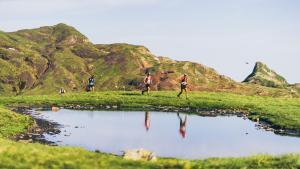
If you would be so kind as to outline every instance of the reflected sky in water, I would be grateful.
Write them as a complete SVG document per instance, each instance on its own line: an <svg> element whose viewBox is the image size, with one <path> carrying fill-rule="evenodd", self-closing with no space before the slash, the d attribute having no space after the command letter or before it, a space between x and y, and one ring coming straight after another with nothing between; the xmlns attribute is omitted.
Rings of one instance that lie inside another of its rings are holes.
<svg viewBox="0 0 300 169"><path fill-rule="evenodd" d="M153 151L159 156L168 157L174 157L186 159L195 159L211 157L240 156L245 156L260 153L276 154L300 152L300 137L279 136L267 131L255 129L255 123L235 116L225 117L203 117L195 115L160 112L133 112L111 111L83 111L62 109L56 112L48 111L40 111L41 117L58 123L64 125L60 134L52 136L46 135L47 139L55 142L59 145L79 146L91 150L98 150L121 155L122 151L131 149L142 148Z"/></svg>

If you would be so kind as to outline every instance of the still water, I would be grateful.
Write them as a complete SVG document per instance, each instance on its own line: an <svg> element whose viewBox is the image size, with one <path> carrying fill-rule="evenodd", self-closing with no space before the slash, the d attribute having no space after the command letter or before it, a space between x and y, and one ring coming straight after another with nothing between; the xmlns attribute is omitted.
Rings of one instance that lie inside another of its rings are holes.
<svg viewBox="0 0 300 169"><path fill-rule="evenodd" d="M212 157L230 157L246 156L261 153L277 155L278 154L300 152L300 137L294 137L276 135L272 132L255 128L255 123L235 116L203 117L195 115L160 112L146 112L100 111L85 111L61 109L55 112L51 111L37 111L39 117L47 120L56 122L62 125L61 133L57 135L45 135L46 139L64 146L79 146L91 150L99 150L103 152L112 153L120 155L125 150L141 148L153 151L157 155L163 157L174 157L184 159L196 159Z"/></svg>

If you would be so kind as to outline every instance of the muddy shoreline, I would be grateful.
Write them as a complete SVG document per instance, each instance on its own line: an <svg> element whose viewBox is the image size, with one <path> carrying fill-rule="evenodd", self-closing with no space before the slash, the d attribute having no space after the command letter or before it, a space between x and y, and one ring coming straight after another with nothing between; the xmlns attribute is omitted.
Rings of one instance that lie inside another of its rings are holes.
<svg viewBox="0 0 300 169"><path fill-rule="evenodd" d="M70 106L56 107L60 109L85 110L96 110L117 111L115 110L124 111L134 111L132 110L141 111L151 111L172 112L176 112L194 114L201 116L207 116L211 117L222 116L235 116L240 117L244 119L248 119L254 122L256 122L255 127L258 129L260 129L273 132L278 135L300 137L300 131L283 129L277 126L272 125L270 122L259 119L253 119L249 118L250 111L242 110L236 110L222 109L208 110L188 108L178 108L167 106L145 106L141 108L124 108L117 105L106 105L92 106L72 105L68 105ZM26 132L19 134L11 139L22 142L26 142L31 143L36 142L56 146L58 145L54 142L51 142L45 139L44 134L55 135L60 133L62 127L60 124L46 120L34 115L35 110L51 110L51 106L45 106L41 107L22 107L12 108L12 110L18 113L24 114L32 116L35 122L33 126Z"/></svg>
<svg viewBox="0 0 300 169"><path fill-rule="evenodd" d="M45 139L44 134L55 135L60 133L61 132L60 128L62 127L61 125L55 122L53 122L40 118L39 118L33 114L31 113L35 110L29 108L19 107L17 108L11 109L17 113L29 115L34 118L34 123L32 127L28 130L13 137L12 139L16 141L28 143L38 143L50 145L54 146L58 145L54 142L48 141L49 140Z"/></svg>

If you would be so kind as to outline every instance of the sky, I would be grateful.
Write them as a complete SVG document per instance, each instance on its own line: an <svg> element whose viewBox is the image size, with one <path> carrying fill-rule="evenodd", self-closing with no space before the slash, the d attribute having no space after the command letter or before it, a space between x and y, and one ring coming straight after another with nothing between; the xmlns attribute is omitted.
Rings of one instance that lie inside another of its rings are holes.
<svg viewBox="0 0 300 169"><path fill-rule="evenodd" d="M127 43L146 46L153 53L158 56L166 56L176 60L192 61L206 65L215 69L221 74L228 76L237 81L242 81L250 74L256 61L261 61L265 63L272 69L286 78L289 83L300 83L300 66L300 1L295 0L171 0L0 0L0 30L9 32L27 28L33 28L61 23L65 23L74 27L89 38L94 43L100 44L117 43Z"/></svg>

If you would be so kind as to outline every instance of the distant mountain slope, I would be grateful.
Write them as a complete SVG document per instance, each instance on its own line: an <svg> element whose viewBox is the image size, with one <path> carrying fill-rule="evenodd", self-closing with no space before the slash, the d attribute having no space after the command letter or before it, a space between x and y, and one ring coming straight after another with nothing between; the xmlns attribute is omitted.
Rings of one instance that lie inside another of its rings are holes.
<svg viewBox="0 0 300 169"><path fill-rule="evenodd" d="M243 81L245 82L257 84L268 87L273 87L284 88L288 86L289 85L287 81L280 75L278 74L274 71L267 67L267 65L262 63L263 62L257 62L255 65L253 72Z"/></svg>
<svg viewBox="0 0 300 169"><path fill-rule="evenodd" d="M65 24L60 24L52 26L47 26L35 29L22 30L10 33L0 32L0 93L5 95L26 94L46 94L57 93L62 86L68 92L85 91L88 77L95 74L96 80L95 87L97 91L102 90L136 90L142 87L142 81L146 73L150 72L154 78L153 90L178 90L179 86L179 79L185 72L189 77L189 89L193 90L210 91L226 91L247 94L272 95L290 95L289 90L265 88L257 85L247 85L238 83L227 77L219 74L213 69L200 64L186 61L176 61L166 57L158 57L151 53L146 47L127 44L93 44L87 38L74 28Z"/></svg>
<svg viewBox="0 0 300 169"><path fill-rule="evenodd" d="M86 48L93 48L97 50L86 38L73 28L64 24L59 24L52 27L45 27L29 30L23 30L11 33L0 32L0 62L1 66L0 77L1 77L0 90L7 93L22 93L30 90L34 91L38 90L42 93L49 93L56 92L61 87L77 90L77 88L85 87L81 83L82 78L87 78L89 75L86 65L86 60L74 54L71 50L76 50L77 46L86 46Z"/></svg>
<svg viewBox="0 0 300 169"><path fill-rule="evenodd" d="M50 93L57 92L61 86L70 91L84 91L88 77L93 73L96 77L96 89L99 90L133 90L141 87L141 82L146 72L151 72L154 77L153 90L173 90L178 88L178 79L183 73L187 73L190 78L190 88L196 90L214 88L220 88L229 87L235 84L234 81L224 76L220 76L217 72L212 69L200 64L189 62L182 62L176 61L163 57L156 57L146 47L126 44L96 45L92 44L88 39L74 28L64 24L57 24L59 25L42 27L37 29L23 30L11 33L0 32L0 58L1 69L0 74L1 80L0 87L0 91L4 92L17 93L27 92L32 93Z"/></svg>
<svg viewBox="0 0 300 169"><path fill-rule="evenodd" d="M234 81L224 76L220 76L217 72L212 69L200 64L184 61L175 61L165 57L157 57L151 53L148 49L142 46L137 46L125 44L113 44L111 45L96 45L99 50L105 53L96 63L95 67L99 68L95 72L96 76L100 77L97 81L99 85L109 89L112 86L118 87L124 85L132 89L140 88L143 78L148 71L154 76L154 83L153 88L156 90L171 90L178 89L178 82L183 73L189 74L190 88L194 90L199 90L203 88L210 88L217 87L215 88L229 87L235 83Z"/></svg>

